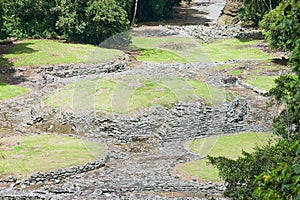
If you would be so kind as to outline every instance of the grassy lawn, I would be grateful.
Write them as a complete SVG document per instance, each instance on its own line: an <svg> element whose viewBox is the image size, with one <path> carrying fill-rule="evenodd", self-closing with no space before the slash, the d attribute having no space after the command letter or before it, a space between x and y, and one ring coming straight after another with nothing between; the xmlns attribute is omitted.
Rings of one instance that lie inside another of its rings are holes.
<svg viewBox="0 0 300 200"><path fill-rule="evenodd" d="M10 85L1 81L1 76L0 78L0 100L3 100L13 98L20 95L25 94L29 92L29 89L13 85Z"/></svg>
<svg viewBox="0 0 300 200"><path fill-rule="evenodd" d="M262 43L264 41L258 40L247 40L231 39L227 39L225 40L216 40L215 42L211 43L206 43L202 45L202 47L207 53L211 60L220 62L230 60L228 59L243 60L265 60L274 57L269 54L255 47L258 44Z"/></svg>
<svg viewBox="0 0 300 200"><path fill-rule="evenodd" d="M0 176L13 175L28 175L40 171L46 171L85 163L102 157L106 150L106 146L102 144L94 142L82 140L67 136L47 135L32 135L28 136L20 136L4 138L0 139Z"/></svg>
<svg viewBox="0 0 300 200"><path fill-rule="evenodd" d="M246 84L247 83L257 88L266 90L267 91L274 87L275 85L275 84L274 80L279 77L277 76L251 76L246 80Z"/></svg>
<svg viewBox="0 0 300 200"><path fill-rule="evenodd" d="M62 107L73 110L79 107L83 109L88 109L86 106L97 111L124 113L137 110L148 107L160 105L167 106L171 106L179 101L186 101L196 99L202 99L202 102L210 104L211 103L211 99L216 97L216 94L223 94L224 90L213 87L201 82L190 79L184 79L175 77L171 78L148 78L135 80L127 77L123 77L115 80L99 79L87 80L65 86L50 96L46 100L47 104L53 107Z"/></svg>
<svg viewBox="0 0 300 200"><path fill-rule="evenodd" d="M259 40L240 40L236 39L218 40L212 43L201 43L199 40L191 38L184 38L162 37L157 38L141 37L132 37L132 48L140 50L141 54L136 58L139 60L168 63L175 62L181 63L196 62L211 63L215 61L226 61L230 59L251 60L265 60L273 57L254 46L263 42ZM65 43L51 40L23 40L14 45L0 60L0 66L34 66L54 64L73 63L93 63L111 60L115 57L122 55L122 51L111 49L100 48L90 45Z"/></svg>
<svg viewBox="0 0 300 200"><path fill-rule="evenodd" d="M141 51L141 55L137 56L137 59L140 60L154 62L171 63L175 63L202 62L207 63L211 62L201 45L200 41L192 38L184 38L162 37L157 38L141 37L133 37L132 42L133 48Z"/></svg>
<svg viewBox="0 0 300 200"><path fill-rule="evenodd" d="M139 56L137 57L138 59L139 60L151 62L164 63L188 63L188 60L185 58L179 55L174 52L166 50L160 49L154 49L150 48L152 49L141 49L140 52L141 52Z"/></svg>
<svg viewBox="0 0 300 200"><path fill-rule="evenodd" d="M210 155L211 156L224 156L230 158L235 159L239 156L242 156L242 150L248 152L252 152L256 146L262 147L262 146L267 144L269 140L276 136L265 133L244 133L242 134L238 134L222 136L216 136L203 139L198 139L188 142L189 147L191 151L198 154L202 156ZM203 159L195 161L178 165L177 168L177 173L183 174L189 177L195 177L199 179L210 181L220 181L218 174L218 170L208 163L208 159Z"/></svg>
<svg viewBox="0 0 300 200"><path fill-rule="evenodd" d="M0 66L35 66L55 64L82 63L93 63L111 60L115 57L123 54L124 53L118 50L100 48L90 45L65 43L57 41L49 40L23 40L14 45L0 60Z"/></svg>
<svg viewBox="0 0 300 200"><path fill-rule="evenodd" d="M271 55L255 47L264 41L259 40L241 40L237 39L217 40L211 43L200 43L200 41L192 38L183 38L161 37L157 38L141 37L133 37L133 47L141 51L141 55L137 57L140 60L156 62L162 62L166 63L175 62L183 63L192 62L200 62L207 63L226 61L230 59L247 60L266 60L272 58Z"/></svg>

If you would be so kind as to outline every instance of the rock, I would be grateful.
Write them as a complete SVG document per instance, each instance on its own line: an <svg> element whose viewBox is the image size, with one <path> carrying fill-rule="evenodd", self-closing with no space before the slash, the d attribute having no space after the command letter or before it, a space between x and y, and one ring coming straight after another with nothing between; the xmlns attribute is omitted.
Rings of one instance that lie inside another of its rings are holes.
<svg viewBox="0 0 300 200"><path fill-rule="evenodd" d="M58 184L62 181L60 179L56 179L55 178L54 183Z"/></svg>
<svg viewBox="0 0 300 200"><path fill-rule="evenodd" d="M223 83L229 85L227 84L231 85L235 85L238 80L239 79L233 76L228 76L222 79L222 81Z"/></svg>

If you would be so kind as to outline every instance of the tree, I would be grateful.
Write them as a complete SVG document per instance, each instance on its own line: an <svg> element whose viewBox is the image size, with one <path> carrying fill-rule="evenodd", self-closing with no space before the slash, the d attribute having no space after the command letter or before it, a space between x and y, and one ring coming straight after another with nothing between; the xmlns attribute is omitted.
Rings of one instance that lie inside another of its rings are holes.
<svg viewBox="0 0 300 200"><path fill-rule="evenodd" d="M282 135L284 138L294 134L298 134L300 130L300 58L300 0L286 0L265 16L261 23L261 27L264 28L264 32L267 38L270 42L271 47L292 51L292 54L289 63L294 66L293 70L296 74L295 76L290 74L281 76L275 80L276 87L269 91L269 95L274 97L274 102L278 105L284 105L285 109L281 112L279 116L274 119L273 128L274 126L275 133Z"/></svg>
<svg viewBox="0 0 300 200"><path fill-rule="evenodd" d="M182 0L167 0L163 1L157 0L147 0L142 1L134 0L49 0L17 0L13 1L7 0L0 0L0 38L10 37L21 38L31 37L52 38L61 38L69 40L97 44L109 37L129 29L130 27L130 21L134 22L139 12L140 14L138 17L140 21L147 20L157 20L171 15L173 6L177 5Z"/></svg>
<svg viewBox="0 0 300 200"><path fill-rule="evenodd" d="M47 1L37 0L19 0L13 1L5 0L1 0L0 3L1 10L0 17L2 21L2 35L5 35L7 37L13 37L22 38L30 36L31 37L49 37L56 36L55 23L57 19L57 14L55 9L53 9L55 6L55 1L51 0Z"/></svg>
<svg viewBox="0 0 300 200"><path fill-rule="evenodd" d="M103 1L99 0L97 1L90 1L86 10L87 25L82 35L84 40L94 44L98 44L102 41L109 37L121 32L129 29L130 23L126 11L114 0L109 0Z"/></svg>
<svg viewBox="0 0 300 200"><path fill-rule="evenodd" d="M252 22L253 24L257 26L264 16L267 13L276 7L282 0L243 0L244 6L241 10L240 8L240 15L241 19L247 22L248 21Z"/></svg>
<svg viewBox="0 0 300 200"><path fill-rule="evenodd" d="M132 19L131 26L135 23L136 13L137 15L138 4L138 0L135 0L134 11Z"/></svg>
<svg viewBox="0 0 300 200"><path fill-rule="evenodd" d="M282 163L284 162L290 165L294 162L295 158L295 154L287 148L293 141L300 139L299 134L297 135L285 140L281 140L274 145L270 144L262 148L257 148L256 151L250 154L250 153L243 152L243 156L235 160L229 159L225 157L208 157L211 163L219 169L220 175L224 180L227 184L224 196L235 199L261 199L251 193L261 184L255 181L255 177L269 170L275 169L277 167L277 163Z"/></svg>
<svg viewBox="0 0 300 200"><path fill-rule="evenodd" d="M280 200L287 199L285 200L294 199L300 199L300 157L299 159L300 153L300 141L294 141L289 147L290 151L294 153L295 159L289 164L285 162L279 163L277 168L273 169L274 170L264 172L260 174L260 175L256 177L255 182L258 185L252 194L260 199L267 200L271 199L276 200Z"/></svg>
<svg viewBox="0 0 300 200"><path fill-rule="evenodd" d="M297 41L299 44L300 36L300 0L284 0L274 9L264 16L262 22L261 20L260 26L263 30L263 33L266 37L270 44L271 48L279 48L285 51L293 51L296 46ZM299 53L299 51L295 53Z"/></svg>
<svg viewBox="0 0 300 200"><path fill-rule="evenodd" d="M0 21L1 29L0 34L1 38L10 37L22 38L31 37L51 38L60 37L70 40L98 44L105 39L116 33L129 29L129 23L131 12L132 0L74 0L63 0L59 1L55 0L50 0L46 1L40 0L18 0L14 1L4 0L0 0Z"/></svg>

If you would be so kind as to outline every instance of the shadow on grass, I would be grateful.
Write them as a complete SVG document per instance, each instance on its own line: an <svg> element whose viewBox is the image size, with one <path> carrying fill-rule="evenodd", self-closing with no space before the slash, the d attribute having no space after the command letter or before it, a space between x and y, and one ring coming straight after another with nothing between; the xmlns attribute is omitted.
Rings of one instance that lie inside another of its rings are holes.
<svg viewBox="0 0 300 200"><path fill-rule="evenodd" d="M35 43L29 42L25 42L23 43L17 44L13 44L12 48L8 50L8 53L11 54L21 54L25 53L28 54L33 53L38 51L31 48L27 46Z"/></svg>
<svg viewBox="0 0 300 200"><path fill-rule="evenodd" d="M239 42L248 42L252 40L263 40L264 38L264 37L261 32L252 32L248 33L240 33L236 36L234 37L237 38L239 40L241 41Z"/></svg>
<svg viewBox="0 0 300 200"><path fill-rule="evenodd" d="M287 66L288 64L289 59L287 59L284 57L280 58L275 58L271 59L271 61L272 63L284 66Z"/></svg>
<svg viewBox="0 0 300 200"><path fill-rule="evenodd" d="M4 57L6 56L4 55L11 54L16 54L14 55L21 54L30 54L38 51L36 50L35 50L27 46L32 44L34 43L28 42L24 42L26 43L16 44L8 44L0 45L0 76L2 77L0 80L7 83L12 84L18 84L27 80L26 76L20 75L16 75L17 70L14 67L14 63L12 62L13 58L12 59Z"/></svg>
<svg viewBox="0 0 300 200"><path fill-rule="evenodd" d="M0 69L4 67L12 67L13 65L9 60L9 59L3 57L4 55L8 53L9 49L10 49L15 45L11 44L0 44Z"/></svg>
<svg viewBox="0 0 300 200"><path fill-rule="evenodd" d="M254 40L255 39L249 38L237 38L239 42L249 42Z"/></svg>
<svg viewBox="0 0 300 200"><path fill-rule="evenodd" d="M1 56L0 59L0 67L1 69L11 67L13 67L13 63L8 60L10 59L4 58Z"/></svg>

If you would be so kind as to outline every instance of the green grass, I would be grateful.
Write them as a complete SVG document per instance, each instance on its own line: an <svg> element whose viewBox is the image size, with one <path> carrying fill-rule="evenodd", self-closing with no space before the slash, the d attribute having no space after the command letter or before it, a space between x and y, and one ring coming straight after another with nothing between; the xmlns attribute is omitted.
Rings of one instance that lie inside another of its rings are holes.
<svg viewBox="0 0 300 200"><path fill-rule="evenodd" d="M0 66L36 66L54 64L82 63L93 63L111 60L115 57L122 55L122 52L118 50L100 48L90 45L65 43L57 41L49 40L23 40L13 46L0 60Z"/></svg>
<svg viewBox="0 0 300 200"><path fill-rule="evenodd" d="M215 61L226 61L229 59L252 60L264 60L272 58L270 55L256 48L255 45L263 41L257 40L240 40L236 39L222 40L218 40L212 43L207 43L203 44L198 40L191 38L184 38L162 37L157 38L141 37L132 37L132 48L135 49L140 50L141 54L136 58L139 60L154 62L158 62L169 63L174 62L183 63L194 62L211 63ZM122 51L111 49L100 48L90 45L62 43L58 41L48 40L23 40L13 46L0 60L0 66L34 66L54 64L81 63L93 63L111 60L115 57L122 55Z"/></svg>
<svg viewBox="0 0 300 200"><path fill-rule="evenodd" d="M138 58L140 60L152 62L163 63L174 63L172 62L181 63L187 63L188 61L183 57L182 57L175 53L171 51L160 49L141 49L140 52L141 52Z"/></svg>
<svg viewBox="0 0 300 200"><path fill-rule="evenodd" d="M229 72L229 74L234 75L238 75L244 72L244 70L240 70L236 69L238 70L233 70Z"/></svg>
<svg viewBox="0 0 300 200"><path fill-rule="evenodd" d="M191 151L202 156L210 155L215 157L219 156L223 156L234 159L238 158L238 156L242 156L242 151L252 152L256 146L262 147L262 146L267 144L272 138L276 138L274 135L265 133L245 133L241 134L238 134L222 136L215 136L203 139L197 139L189 142L188 144ZM218 170L208 163L208 159L199 160L179 165L179 171L185 175L209 181L220 181L218 174Z"/></svg>
<svg viewBox="0 0 300 200"><path fill-rule="evenodd" d="M189 79L188 82L194 90L194 92L196 96L204 98L210 105L213 104L218 104L222 102L226 98L225 95L225 91L219 88L213 87L205 83Z"/></svg>
<svg viewBox="0 0 300 200"><path fill-rule="evenodd" d="M130 101L129 105L131 109L129 110L136 110L140 109L144 107L149 107L159 105L168 106L177 102L178 101L175 94L167 87L158 82L154 82L148 81L143 83L143 87L140 87L136 89L130 99Z"/></svg>
<svg viewBox="0 0 300 200"><path fill-rule="evenodd" d="M0 176L13 175L20 175L22 176L41 171L47 171L55 169L62 168L85 163L102 157L106 150L106 146L102 144L94 142L82 140L68 136L46 135L32 135L28 136L19 136L4 138L0 139Z"/></svg>
<svg viewBox="0 0 300 200"><path fill-rule="evenodd" d="M204 48L211 60L220 62L222 61L226 61L230 59L249 60L264 60L272 58L271 54L266 53L263 51L256 48L255 45L264 42L260 40L247 40L231 39L227 39L225 40L216 40L215 42L211 43L206 43L201 46Z"/></svg>
<svg viewBox="0 0 300 200"><path fill-rule="evenodd" d="M223 90L218 88L213 87L201 82L190 79L184 79L175 77L169 78L158 78L150 77L136 80L133 78L127 77L123 77L115 80L99 79L87 80L68 85L62 88L48 97L45 102L52 107L61 107L66 109L75 110L75 109L84 110L94 109L98 111L121 113L125 113L153 106L161 105L166 106L171 106L179 101L186 101L198 99L202 100L202 102L210 104L215 103L210 99L221 100L221 94L223 94Z"/></svg>
<svg viewBox="0 0 300 200"><path fill-rule="evenodd" d="M245 82L259 89L263 89L268 91L269 90L275 86L275 82L273 81L278 77L276 76L250 76Z"/></svg>
<svg viewBox="0 0 300 200"><path fill-rule="evenodd" d="M177 62L181 63L194 62L211 63L216 61L220 62L222 61L226 61L230 59L249 60L266 60L272 58L271 55L255 47L258 44L262 43L262 40L243 40L235 39L217 40L211 43L200 43L200 41L192 38L183 38L161 37L157 38L141 37L133 37L133 47L141 51L141 55L137 57L139 61L140 60L156 62ZM228 66L224 65L217 68L227 68Z"/></svg>
<svg viewBox="0 0 300 200"><path fill-rule="evenodd" d="M29 89L22 87L14 85L10 85L1 81L1 76L0 78L0 100L4 100L16 97L20 95L21 95L25 94L29 92Z"/></svg>
<svg viewBox="0 0 300 200"><path fill-rule="evenodd" d="M182 63L195 62L202 62L207 63L211 62L201 44L198 40L192 38L158 37L160 38L138 37L132 37L132 44L133 48L141 51L141 55L137 56L138 60L157 62L169 63L174 62Z"/></svg>
<svg viewBox="0 0 300 200"><path fill-rule="evenodd" d="M273 64L274 65L270 64L272 65L260 65L258 66L258 70L262 71L266 71L267 70L268 71L277 70L283 67L281 66L280 66ZM287 68L288 70L288 67L284 67Z"/></svg>

